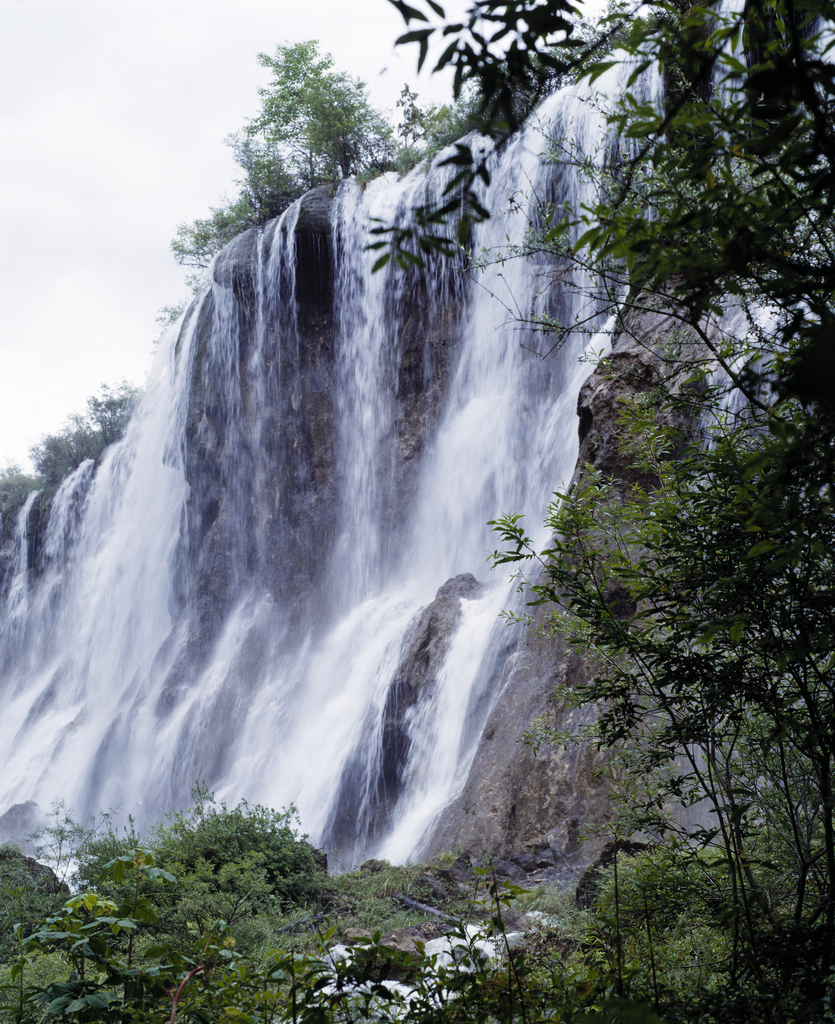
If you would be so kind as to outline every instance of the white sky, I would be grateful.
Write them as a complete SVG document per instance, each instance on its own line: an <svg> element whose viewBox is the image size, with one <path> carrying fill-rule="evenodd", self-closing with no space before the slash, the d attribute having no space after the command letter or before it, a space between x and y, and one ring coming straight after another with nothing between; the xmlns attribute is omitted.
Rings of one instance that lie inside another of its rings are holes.
<svg viewBox="0 0 835 1024"><path fill-rule="evenodd" d="M70 412L83 411L86 397L123 378L141 384L149 366L158 310L185 297L184 270L175 264L168 246L179 224L202 217L234 191L235 166L222 140L258 111L257 88L270 80L254 59L258 51L272 52L276 44L316 38L335 59L336 66L368 81L375 106L392 109L406 79L425 100L445 101L449 86L415 76L416 48L393 49L394 39L406 29L396 9L382 0L0 0L0 468L12 460L29 469L28 450L43 434L59 429ZM461 10L464 0L453 0L446 7Z"/></svg>

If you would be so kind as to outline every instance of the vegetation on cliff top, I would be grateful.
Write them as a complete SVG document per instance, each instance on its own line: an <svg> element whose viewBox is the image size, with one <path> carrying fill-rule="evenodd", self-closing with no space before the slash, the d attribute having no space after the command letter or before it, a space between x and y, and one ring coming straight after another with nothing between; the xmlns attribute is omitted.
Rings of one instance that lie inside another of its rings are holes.
<svg viewBox="0 0 835 1024"><path fill-rule="evenodd" d="M405 86L398 104L402 118L396 127L370 103L366 83L334 68L332 56L320 53L318 42L310 41L277 46L274 55L259 53L257 62L272 73L270 85L259 90L261 108L243 130L226 138L242 175L235 181L238 191L234 200L211 210L210 217L180 225L171 247L177 262L187 267L207 268L213 258L233 237L252 226L259 226L280 215L297 197L318 186L335 184L353 175L361 179L390 170L404 171L476 126L473 95L465 92L454 106L419 106L417 95Z"/></svg>
<svg viewBox="0 0 835 1024"><path fill-rule="evenodd" d="M122 437L139 393L137 387L123 380L117 385L101 384L98 394L88 397L86 413L75 413L68 416L62 429L54 434L46 434L29 450L35 470L35 475L24 472L17 464L9 464L0 471L0 514L13 518L22 507L28 495L34 490L41 491L43 502L50 499L67 473L77 468L88 459L97 460L106 448Z"/></svg>

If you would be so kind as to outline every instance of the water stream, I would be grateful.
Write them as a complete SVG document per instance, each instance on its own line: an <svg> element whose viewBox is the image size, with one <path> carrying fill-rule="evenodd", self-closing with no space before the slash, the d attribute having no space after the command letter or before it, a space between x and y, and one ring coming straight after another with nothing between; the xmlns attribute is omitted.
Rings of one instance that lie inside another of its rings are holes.
<svg viewBox="0 0 835 1024"><path fill-rule="evenodd" d="M543 258L490 263L477 270L467 259L433 260L426 272L369 271L375 255L365 250L372 218L390 222L441 191L451 171L439 168L400 179L387 174L364 188L344 182L331 207L330 235L298 233L299 207L220 257L212 286L160 347L148 386L122 441L66 479L53 502L36 575L28 561L27 502L17 527L18 558L0 627L5 764L0 786L0 811L32 799L43 809L60 797L80 813L118 807L145 823L188 800L191 787L201 779L221 798L296 807L313 841L337 849L342 864L377 853L399 861L419 852L436 817L464 784L505 661L519 639L497 617L515 599L505 573L490 573L486 555L495 545L487 522L506 511L527 511L533 524L556 488L571 477L577 453L576 395L588 367L578 357L604 343L584 329L573 332L558 353L542 358L543 339L527 321L540 312L598 327L590 279L567 288L562 268ZM609 160L618 148L606 136L601 106L625 77L616 67L594 89L572 86L548 99L526 129L489 157L492 183L484 199L495 215L475 229L473 253L494 253L522 244L540 202L590 202L592 185L572 166L578 153ZM447 580L467 572L480 581L463 587L438 671L400 710L396 765L390 762L393 681L409 674L403 655L421 614ZM554 137L564 140L563 159L547 159Z"/></svg>

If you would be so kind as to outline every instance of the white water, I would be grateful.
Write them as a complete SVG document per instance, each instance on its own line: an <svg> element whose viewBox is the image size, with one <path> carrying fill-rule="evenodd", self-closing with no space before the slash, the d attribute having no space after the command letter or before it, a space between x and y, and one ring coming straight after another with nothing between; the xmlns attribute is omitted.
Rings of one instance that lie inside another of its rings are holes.
<svg viewBox="0 0 835 1024"><path fill-rule="evenodd" d="M422 353L423 383L441 397L421 425L419 448L405 457L394 440L410 400L398 392L403 357L396 325L415 301L416 278L390 267L372 277L366 246L370 216L390 222L444 187L450 172L436 169L427 179L419 170L401 182L388 175L365 188L344 184L334 204L331 251L317 251L334 292L334 352L315 353L296 267L295 207L260 238L245 285L222 262L200 308L162 344L149 387L122 441L108 451L98 469L87 463L66 480L53 505L37 580L27 570L26 505L18 528L19 568L8 593L2 640L5 769L0 784L0 812L14 804L63 798L79 812L118 806L146 821L186 802L193 783L203 779L220 798L296 806L313 841L338 847L343 862L375 853L402 860L418 852L437 815L464 784L504 661L516 641L497 616L514 598L503 573L490 574L485 556L495 546L487 521L506 511L528 511L533 520L574 467L577 452L576 395L588 367L577 362L591 337L577 330L558 355L544 359L531 350L541 340L508 312L559 312L567 321L593 318L594 304L565 288L549 262L513 260L466 277L460 263L433 261L419 302L422 316L447 332L449 384L441 388L437 352ZM576 205L592 195L570 166L542 161L554 134L601 161L606 150L599 96L616 92L621 69L614 69L594 91L571 87L547 101L531 125L491 160L492 185L485 199L496 215L476 230L475 249L493 252L522 241L538 196ZM381 798L385 709L410 627L446 579L469 572L488 585L465 599L441 670L402 718L407 742L395 797ZM332 451L334 470L325 482L307 437L327 407L332 433L314 451ZM574 280L581 293L594 283Z"/></svg>

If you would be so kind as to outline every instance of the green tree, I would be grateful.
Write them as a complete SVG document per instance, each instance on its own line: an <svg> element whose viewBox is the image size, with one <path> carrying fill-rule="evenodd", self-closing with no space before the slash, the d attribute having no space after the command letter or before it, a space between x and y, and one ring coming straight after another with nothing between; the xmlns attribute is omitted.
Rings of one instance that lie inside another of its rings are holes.
<svg viewBox="0 0 835 1024"><path fill-rule="evenodd" d="M116 857L130 858L138 847L150 852L156 865L178 879L176 890L160 884L146 888L161 913L155 930L182 951L188 950L193 935L211 931L212 923L221 918L235 935L241 949L250 949L269 940L271 919L295 905L308 903L322 886L322 873L312 847L296 832L294 808L284 813L244 802L232 808L216 803L208 791L198 787L194 792L194 803L187 813L173 813L139 837L131 825L122 834L111 828L91 837L77 858L76 885L94 888L103 896L116 901L128 898L122 884L109 881L106 866Z"/></svg>
<svg viewBox="0 0 835 1024"><path fill-rule="evenodd" d="M0 471L0 514L7 515L14 515L22 507L32 490L38 490L42 484L42 479L26 473L16 463L10 463Z"/></svg>
<svg viewBox="0 0 835 1024"><path fill-rule="evenodd" d="M276 47L275 57L264 53L258 55L259 63L272 72L273 80L266 88L260 89L261 111L248 125L247 132L286 149L298 177L307 189L372 168L387 168L392 158L392 129L383 116L370 105L365 83L342 72L333 71L333 57L319 54L318 42L312 41Z"/></svg>
<svg viewBox="0 0 835 1024"><path fill-rule="evenodd" d="M105 448L116 441L123 435L139 392L138 388L126 381L114 386L101 385L99 395L88 398L86 415L78 413L70 415L61 431L43 437L40 442L30 449L30 455L36 470L47 488L54 489L68 472L77 468L86 460L99 458Z"/></svg>
<svg viewBox="0 0 835 1024"><path fill-rule="evenodd" d="M209 218L199 218L189 224L184 223L178 226L176 235L170 246L176 262L183 266L205 270L211 263L215 255L236 236L254 225L254 212L246 199L242 198L229 205L211 209Z"/></svg>
<svg viewBox="0 0 835 1024"><path fill-rule="evenodd" d="M210 216L180 225L170 247L176 261L183 266L206 269L216 254L235 237L253 226L260 226L279 215L305 191L304 185L289 171L277 146L240 132L229 135L225 141L233 151L236 163L243 173L235 181L239 193L234 201L210 210Z"/></svg>
<svg viewBox="0 0 835 1024"><path fill-rule="evenodd" d="M170 245L176 261L184 266L205 270L220 250L239 234L253 226L261 226L282 213L296 199L311 188L372 169L388 169L393 159L393 131L383 116L370 105L365 83L333 68L333 57L319 54L318 43L313 41L278 47L274 57L259 53L259 63L273 72L273 83L260 91L261 111L242 131L229 135L226 140L242 173L235 181L238 190L235 199L209 211L211 216L180 225ZM195 291L202 285L202 275L190 281Z"/></svg>
<svg viewBox="0 0 835 1024"><path fill-rule="evenodd" d="M685 837L719 847L730 872L725 912L733 942L725 969L730 988L723 1013L735 1019L822 1019L835 952L835 836L831 782L835 744L835 659L832 654L835 424L832 212L835 207L835 89L826 26L835 15L832 3L754 0L737 13L663 2L626 23L622 11L609 20L601 40L576 57L591 80L622 59L631 61L631 84L610 123L635 154L601 173L599 163L557 146L557 155L594 179L601 199L591 210L542 209L543 231L518 256L544 251L588 269L608 285L609 307L625 332L636 316L661 314L697 355L691 365L661 362L656 386L637 398L623 432L633 439L635 474L652 484L629 491L593 474L548 510L547 524L556 540L541 556L543 575L523 579L533 601L556 609L545 626L597 658L597 678L562 699L600 709L592 739L621 757L626 832L640 827L668 837L682 827L666 813L670 803L708 802L714 824ZM467 18L445 28L451 42L438 64L455 68L457 84L477 78L495 131L514 123L513 83L558 72L548 48L568 9L557 0L549 4L473 3ZM496 524L509 546L496 559L510 562L532 555L519 519L511 514ZM644 102L631 87L643 71L660 61L666 86L663 106ZM420 27L402 37L426 49L433 29ZM428 21L415 7L393 0L410 22ZM601 44L617 33L623 52L604 53ZM505 64L494 60L497 46L507 46ZM568 332L575 324L547 325Z"/></svg>

